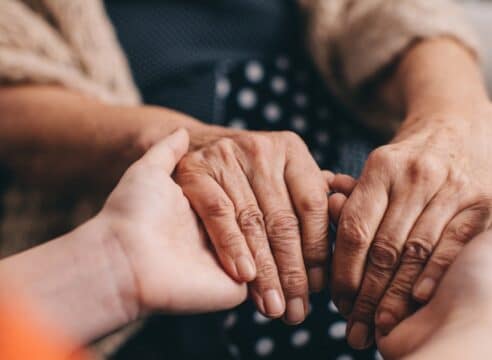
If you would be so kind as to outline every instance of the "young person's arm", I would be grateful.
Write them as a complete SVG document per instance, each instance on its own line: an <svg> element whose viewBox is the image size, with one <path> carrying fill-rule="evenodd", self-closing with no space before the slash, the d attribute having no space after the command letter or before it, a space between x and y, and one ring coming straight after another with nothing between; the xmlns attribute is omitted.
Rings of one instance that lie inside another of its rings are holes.
<svg viewBox="0 0 492 360"><path fill-rule="evenodd" d="M129 168L99 214L90 221L68 234L22 253L0 261L0 294L18 294L39 313L43 321L66 335L80 345L110 332L141 316L154 311L162 311L170 313L191 313L216 311L236 306L246 298L246 286L231 279L219 265L195 216L182 192L169 175L188 148L188 138L185 131L178 131L156 145L141 159Z"/></svg>

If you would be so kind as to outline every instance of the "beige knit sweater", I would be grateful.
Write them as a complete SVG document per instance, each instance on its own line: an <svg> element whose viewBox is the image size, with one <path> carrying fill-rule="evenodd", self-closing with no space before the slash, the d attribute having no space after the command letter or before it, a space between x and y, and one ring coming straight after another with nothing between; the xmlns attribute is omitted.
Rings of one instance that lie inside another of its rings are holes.
<svg viewBox="0 0 492 360"><path fill-rule="evenodd" d="M126 59L119 46L113 29L107 17L101 0L0 0L0 85L7 86L13 84L57 84L110 104L131 105L139 104L140 98L130 73ZM298 0L306 16L306 44L320 72L330 86L341 96L349 101L358 88L388 65L408 46L416 39L443 35L454 37L476 52L477 46L474 35L462 19L460 9L450 0ZM11 189L3 196L4 216L0 221L0 257L12 253L53 236L55 232L75 226L92 212L93 207L77 202L68 204L60 211L58 199L33 191ZM125 337L119 336L103 343L105 350L111 351ZM386 121L377 125L388 128L395 125Z"/></svg>

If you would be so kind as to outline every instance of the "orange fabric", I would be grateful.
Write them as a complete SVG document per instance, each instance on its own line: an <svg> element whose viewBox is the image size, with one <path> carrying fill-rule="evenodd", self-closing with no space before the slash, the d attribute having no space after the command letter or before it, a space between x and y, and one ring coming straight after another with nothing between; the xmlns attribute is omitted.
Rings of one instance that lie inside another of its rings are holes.
<svg viewBox="0 0 492 360"><path fill-rule="evenodd" d="M42 328L36 320L35 316L17 303L8 303L0 301L0 359L17 360L26 360L30 359L43 360L65 360L68 358L76 360L89 360L83 353L74 354L71 347L64 341L55 332Z"/></svg>

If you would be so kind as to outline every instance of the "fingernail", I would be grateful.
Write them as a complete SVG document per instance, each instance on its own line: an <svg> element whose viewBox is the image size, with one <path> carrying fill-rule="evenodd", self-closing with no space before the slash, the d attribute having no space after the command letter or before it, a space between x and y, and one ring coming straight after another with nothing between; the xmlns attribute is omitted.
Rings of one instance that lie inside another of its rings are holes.
<svg viewBox="0 0 492 360"><path fill-rule="evenodd" d="M273 317L277 317L282 315L284 311L282 300L278 291L273 289L267 290L264 294L263 299L266 315Z"/></svg>
<svg viewBox="0 0 492 360"><path fill-rule="evenodd" d="M337 307L339 312L342 316L346 317L350 314L352 306L352 304L349 300L343 299L338 302L338 306Z"/></svg>
<svg viewBox="0 0 492 360"><path fill-rule="evenodd" d="M325 273L325 268L323 267L313 267L315 268L310 268L308 271L308 276L309 286L310 290L314 292L318 292L322 291L325 285L326 274Z"/></svg>
<svg viewBox="0 0 492 360"><path fill-rule="evenodd" d="M301 297L297 297L288 301L287 306L285 319L291 324L297 324L301 322L305 319L305 313L304 302L302 298Z"/></svg>
<svg viewBox="0 0 492 360"><path fill-rule="evenodd" d="M381 311L378 315L376 321L377 326L380 331L385 335L389 334L391 331L396 325L398 321L397 320L393 314L388 311Z"/></svg>
<svg viewBox="0 0 492 360"><path fill-rule="evenodd" d="M347 339L349 343L353 348L358 349L362 349L366 348L369 344L370 339L369 338L369 327L365 323L359 322L355 322L353 326L351 327L350 332Z"/></svg>
<svg viewBox="0 0 492 360"><path fill-rule="evenodd" d="M430 278L424 278L416 287L414 290L414 297L419 301L425 302L425 301L429 300L433 293L436 283L434 279Z"/></svg>
<svg viewBox="0 0 492 360"><path fill-rule="evenodd" d="M236 259L236 267L238 275L242 280L247 282L250 281L254 280L254 279L256 275L255 267L253 263L248 256L243 255Z"/></svg>

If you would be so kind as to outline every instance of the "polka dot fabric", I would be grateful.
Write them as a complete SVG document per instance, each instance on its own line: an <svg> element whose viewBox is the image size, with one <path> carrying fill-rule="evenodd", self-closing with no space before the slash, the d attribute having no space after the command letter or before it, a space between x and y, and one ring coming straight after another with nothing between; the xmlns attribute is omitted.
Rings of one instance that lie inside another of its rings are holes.
<svg viewBox="0 0 492 360"><path fill-rule="evenodd" d="M319 76L306 61L280 55L270 60L252 60L239 63L222 65L217 72L216 91L216 118L220 124L236 128L255 130L288 130L296 132L303 138L321 168L344 172L357 176L371 147L370 143L352 134L350 114L328 93ZM340 360L363 359L380 359L379 354L375 348L364 351L351 350L345 339L346 323L330 300L328 292L310 296L310 312L305 322L297 326L288 326L279 320L269 320L256 311L253 303L248 302L225 314L222 324L226 337L230 356L234 359L336 359Z"/></svg>

